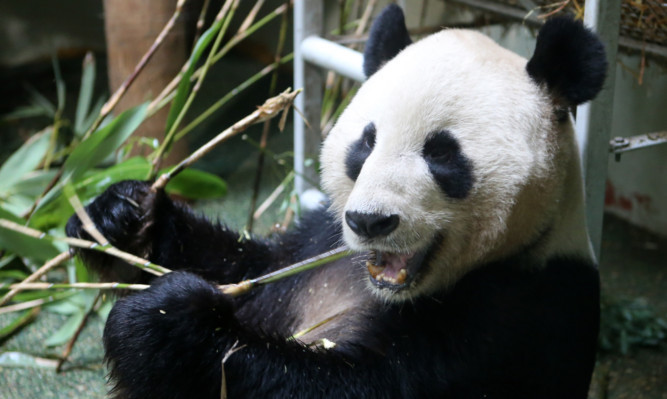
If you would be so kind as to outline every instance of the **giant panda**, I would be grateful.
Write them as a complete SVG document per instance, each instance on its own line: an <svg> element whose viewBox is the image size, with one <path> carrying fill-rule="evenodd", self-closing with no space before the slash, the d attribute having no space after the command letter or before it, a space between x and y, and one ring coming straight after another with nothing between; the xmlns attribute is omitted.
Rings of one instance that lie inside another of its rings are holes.
<svg viewBox="0 0 667 399"><path fill-rule="evenodd" d="M112 186L86 208L100 231L117 247L145 257L176 271L151 280L146 273L98 253L80 252L85 262L109 281L150 282L150 288L118 299L109 315L103 336L115 398L219 398L223 390L231 398L438 398L585 399L594 365L599 319L599 280L585 225L580 165L569 109L594 97L603 85L606 67L603 44L580 23L564 17L550 20L540 29L534 54L529 61L499 46L480 33L452 28L411 43L400 7L390 5L375 19L363 57L367 78L324 142L321 155L321 181L330 203L303 216L294 230L266 238L249 238L197 215L161 192L151 192L149 182L125 181ZM231 298L220 292L214 284L240 282L342 245L347 245L354 254L327 265ZM75 215L66 226L69 236L86 236Z"/></svg>

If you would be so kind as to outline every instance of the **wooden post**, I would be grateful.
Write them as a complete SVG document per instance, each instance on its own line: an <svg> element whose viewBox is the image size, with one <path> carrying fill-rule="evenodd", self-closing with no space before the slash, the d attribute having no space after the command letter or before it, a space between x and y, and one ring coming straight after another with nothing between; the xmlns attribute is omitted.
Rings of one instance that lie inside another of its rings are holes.
<svg viewBox="0 0 667 399"><path fill-rule="evenodd" d="M104 0L106 41L107 47L109 83L111 92L115 91L132 72L143 55L150 47L166 23L173 14L177 0ZM186 59L186 37L184 33L184 25L181 18L167 36L162 44L115 109L115 114L148 100L155 98L160 92L179 72ZM164 108L142 124L135 136L151 137L163 140L168 107ZM185 141L181 140L172 146L172 150L163 165L173 164L188 155L188 151ZM132 153L138 155L146 155L153 150L145 146L137 146Z"/></svg>

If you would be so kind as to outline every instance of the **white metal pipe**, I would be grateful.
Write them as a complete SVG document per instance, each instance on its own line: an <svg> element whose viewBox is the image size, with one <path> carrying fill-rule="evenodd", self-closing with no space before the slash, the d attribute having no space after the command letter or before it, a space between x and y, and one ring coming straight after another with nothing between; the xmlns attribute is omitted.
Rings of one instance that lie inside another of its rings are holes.
<svg viewBox="0 0 667 399"><path fill-rule="evenodd" d="M620 9L621 0L587 0L585 6L584 23L598 34L605 44L608 62L607 78L603 88L596 98L589 103L580 105L577 109L575 128L582 158L582 162L586 200L586 216L589 233L594 252L599 259L602 232L605 186L609 153L609 140L611 135L613 102L614 96L616 57L619 37Z"/></svg>
<svg viewBox="0 0 667 399"><path fill-rule="evenodd" d="M307 61L328 70L333 70L339 74L362 83L366 79L363 70L363 55L359 52L317 36L309 36L302 41L300 50L303 58Z"/></svg>
<svg viewBox="0 0 667 399"><path fill-rule="evenodd" d="M303 176L304 171L305 125L298 110L305 110L305 101L306 93L303 93L295 98L294 103L294 125L293 132L294 142L293 146L294 156L295 186L295 191L300 194L305 190ZM294 45L293 76L293 84L295 88L304 88L305 84L304 67L304 61L300 44L304 38L305 4L303 1L296 1L293 6L293 41Z"/></svg>

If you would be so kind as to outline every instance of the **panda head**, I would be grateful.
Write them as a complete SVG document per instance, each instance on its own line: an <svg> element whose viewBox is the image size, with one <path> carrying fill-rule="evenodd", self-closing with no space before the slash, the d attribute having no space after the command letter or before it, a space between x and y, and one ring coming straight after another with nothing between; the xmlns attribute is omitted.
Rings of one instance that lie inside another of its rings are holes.
<svg viewBox="0 0 667 399"><path fill-rule="evenodd" d="M579 162L568 109L594 97L603 85L606 66L603 44L580 23L564 18L549 20L539 32L535 53L529 61L501 47L483 35L474 31L448 29L411 44L400 8L391 4L374 21L364 55L364 72L369 76L324 142L321 156L323 188L332 199L331 209L342 224L344 241L354 250L368 255L369 284L375 292L389 300L399 301L449 288L453 283L480 264L520 255L536 266L551 256L591 256L584 221Z"/></svg>

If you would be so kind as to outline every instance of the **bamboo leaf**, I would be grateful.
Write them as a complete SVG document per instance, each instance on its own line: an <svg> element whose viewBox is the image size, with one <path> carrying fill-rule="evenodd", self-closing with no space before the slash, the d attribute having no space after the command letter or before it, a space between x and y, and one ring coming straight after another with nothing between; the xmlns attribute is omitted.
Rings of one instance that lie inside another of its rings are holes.
<svg viewBox="0 0 667 399"><path fill-rule="evenodd" d="M61 252L51 243L47 241L32 237L1 227L0 228L0 248L6 249L17 255L44 262L54 257ZM22 220L16 216L0 208L0 218L8 219L17 223L22 223Z"/></svg>
<svg viewBox="0 0 667 399"><path fill-rule="evenodd" d="M103 160L114 151L132 134L145 118L148 103L143 104L130 109L124 112L109 123L99 129L74 149L64 164L64 180L72 179L77 180L83 173Z"/></svg>
<svg viewBox="0 0 667 399"><path fill-rule="evenodd" d="M83 320L86 312L82 310L82 311L75 313L71 316L68 319L61 327L61 328L48 338L44 343L45 346L57 346L65 343L69 341L75 333L78 327Z"/></svg>
<svg viewBox="0 0 667 399"><path fill-rule="evenodd" d="M39 107L44 110L45 114L52 118L55 117L56 109L52 102L34 88L32 86L26 85L26 89L28 92L31 102L34 107Z"/></svg>
<svg viewBox="0 0 667 399"><path fill-rule="evenodd" d="M219 20L203 33L197 42L192 52L187 69L182 72L181 79L174 98L167 118L165 131L170 132L185 103L190 91L192 75L200 58L223 24Z"/></svg>
<svg viewBox="0 0 667 399"><path fill-rule="evenodd" d="M52 58L52 63L54 71L55 82L56 86L57 98L57 111L60 115L65 108L66 92L65 82L61 73L59 64L56 56L54 55Z"/></svg>
<svg viewBox="0 0 667 399"><path fill-rule="evenodd" d="M15 152L9 158L0 168L0 192L6 191L27 174L37 168L47 152L49 145L49 139L53 129L49 127L40 133L34 135Z"/></svg>
<svg viewBox="0 0 667 399"><path fill-rule="evenodd" d="M205 199L218 198L224 196L227 191L227 187L225 181L215 175L202 171L194 169L187 169L175 176L167 185L164 189L171 194L175 194L192 199Z"/></svg>
<svg viewBox="0 0 667 399"><path fill-rule="evenodd" d="M21 328L32 321L32 320L36 315L38 311L35 308L26 310L4 327L0 329L0 341L8 337L16 332Z"/></svg>
<svg viewBox="0 0 667 399"><path fill-rule="evenodd" d="M89 114L90 106L92 99L96 70L95 59L92 52L88 52L85 57L83 63L81 82L75 117L74 132L80 137L84 135L87 129L85 124L86 118Z"/></svg>

